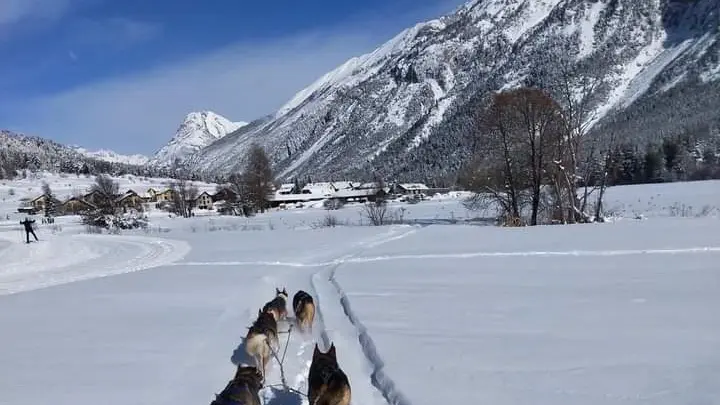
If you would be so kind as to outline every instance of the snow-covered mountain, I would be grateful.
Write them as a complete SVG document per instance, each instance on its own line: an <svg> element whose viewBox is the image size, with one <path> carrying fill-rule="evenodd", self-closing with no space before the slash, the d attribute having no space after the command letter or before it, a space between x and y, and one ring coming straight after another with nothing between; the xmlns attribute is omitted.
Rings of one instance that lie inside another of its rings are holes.
<svg viewBox="0 0 720 405"><path fill-rule="evenodd" d="M117 161L113 162L83 153L76 147L66 146L50 140L4 130L0 130L0 178L10 178L18 171L26 170L35 171L44 170L52 172L95 174L99 173L149 175L160 173L159 171L152 171L143 166Z"/></svg>
<svg viewBox="0 0 720 405"><path fill-rule="evenodd" d="M255 121L189 156L190 169L210 175L224 175L242 168L244 154L251 142L258 142L266 148L281 179L307 175L319 178L380 174L388 178L414 180L443 178L456 171L472 152L477 132L474 119L492 92L524 84L547 88L566 77L573 93L591 78L601 78L603 83L593 95L596 130L611 130L641 139L672 135L698 119L718 120L720 64L719 0L473 0L445 17L412 26L371 53L351 59L297 94L276 113Z"/></svg>
<svg viewBox="0 0 720 405"><path fill-rule="evenodd" d="M125 155L119 154L113 151L102 149L95 151L90 151L84 148L75 146L74 149L78 152L86 156L100 160L115 163L121 163L141 166L147 164L150 158L141 154Z"/></svg>
<svg viewBox="0 0 720 405"><path fill-rule="evenodd" d="M203 111L201 112L193 112L187 115L170 142L158 151L156 153L150 161L150 165L170 167L176 162L183 162L192 154L248 124L244 122L232 122L225 118L217 114L210 111Z"/></svg>

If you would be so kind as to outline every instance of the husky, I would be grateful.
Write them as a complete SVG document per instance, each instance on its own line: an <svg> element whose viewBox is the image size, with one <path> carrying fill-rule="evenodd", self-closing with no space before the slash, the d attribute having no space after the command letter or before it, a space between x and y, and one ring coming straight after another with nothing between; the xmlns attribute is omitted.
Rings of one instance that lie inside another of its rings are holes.
<svg viewBox="0 0 720 405"><path fill-rule="evenodd" d="M346 375L338 365L334 343L330 347L326 353L321 353L316 342L308 378L308 393L309 403L313 405L349 405L351 400L351 389L349 381Z"/></svg>
<svg viewBox="0 0 720 405"><path fill-rule="evenodd" d="M286 305L288 298L288 294L284 287L282 291L276 288L276 296L272 301L267 302L263 308L263 312L271 312L276 321L287 318L287 312Z"/></svg>
<svg viewBox="0 0 720 405"><path fill-rule="evenodd" d="M293 302L293 309L297 323L301 330L312 330L312 325L316 310L314 301L311 295L304 291L300 290L294 295Z"/></svg>
<svg viewBox="0 0 720 405"><path fill-rule="evenodd" d="M261 405L261 401L259 395L259 391L263 385L263 377L257 368L252 366L239 366L234 377L210 405Z"/></svg>
<svg viewBox="0 0 720 405"><path fill-rule="evenodd" d="M259 309L257 319L248 330L245 340L245 350L248 355L256 361L257 368L261 370L264 377L267 365L272 355L272 349L276 350L279 346L277 323L273 315L268 312L260 311Z"/></svg>

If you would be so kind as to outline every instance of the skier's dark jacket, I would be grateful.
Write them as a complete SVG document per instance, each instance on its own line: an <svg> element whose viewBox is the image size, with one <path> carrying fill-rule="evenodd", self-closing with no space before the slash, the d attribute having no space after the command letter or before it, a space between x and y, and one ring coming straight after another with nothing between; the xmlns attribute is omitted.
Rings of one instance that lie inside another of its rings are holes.
<svg viewBox="0 0 720 405"><path fill-rule="evenodd" d="M20 222L20 224L24 225L26 231L28 232L32 230L32 224L35 223L35 220L33 220L25 219L25 220Z"/></svg>

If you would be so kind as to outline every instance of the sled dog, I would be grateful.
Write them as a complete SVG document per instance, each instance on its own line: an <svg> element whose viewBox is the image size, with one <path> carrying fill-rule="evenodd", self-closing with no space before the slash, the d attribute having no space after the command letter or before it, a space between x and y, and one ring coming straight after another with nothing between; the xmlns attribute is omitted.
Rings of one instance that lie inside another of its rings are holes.
<svg viewBox="0 0 720 405"><path fill-rule="evenodd" d="M282 291L276 288L276 297L272 300L266 303L263 308L263 312L271 312L276 321L287 318L287 312L286 305L288 298L288 294L284 287Z"/></svg>
<svg viewBox="0 0 720 405"><path fill-rule="evenodd" d="M239 366L233 379L227 385L210 405L261 405L261 401L259 395L259 391L262 387L263 383L263 377L257 368L252 366Z"/></svg>
<svg viewBox="0 0 720 405"><path fill-rule="evenodd" d="M316 310L314 301L311 295L304 291L300 290L294 295L293 302L293 308L296 320L301 330L311 330Z"/></svg>
<svg viewBox="0 0 720 405"><path fill-rule="evenodd" d="M316 342L308 378L308 396L310 404L319 405L349 405L351 400L351 389L349 381L346 375L338 365L334 343L330 347L326 353L321 353Z"/></svg>
<svg viewBox="0 0 720 405"><path fill-rule="evenodd" d="M248 355L256 361L257 368L262 370L262 375L265 376L266 367L272 355L270 344L276 351L279 346L277 323L273 315L268 312L259 311L257 319L248 330L245 340L245 350Z"/></svg>

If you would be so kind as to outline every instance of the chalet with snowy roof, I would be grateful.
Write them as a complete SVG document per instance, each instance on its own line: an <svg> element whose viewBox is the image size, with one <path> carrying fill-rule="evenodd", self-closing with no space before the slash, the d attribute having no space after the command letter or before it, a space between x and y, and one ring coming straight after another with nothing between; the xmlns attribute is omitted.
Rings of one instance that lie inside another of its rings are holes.
<svg viewBox="0 0 720 405"><path fill-rule="evenodd" d="M213 199L211 195L206 191L202 193L195 199L194 203L196 208L201 209L208 210L213 208Z"/></svg>
<svg viewBox="0 0 720 405"><path fill-rule="evenodd" d="M40 212L45 210L46 206L51 203L55 206L59 206L63 203L54 197L43 194L35 198L30 201L30 205L36 212Z"/></svg>
<svg viewBox="0 0 720 405"><path fill-rule="evenodd" d="M419 183L400 183L394 185L392 192L396 194L405 195L412 195L425 194L429 193L430 189L425 184Z"/></svg>
<svg viewBox="0 0 720 405"><path fill-rule="evenodd" d="M337 190L331 182L321 182L317 183L308 183L301 189L300 194L309 194L315 197L327 198L331 197Z"/></svg>
<svg viewBox="0 0 720 405"><path fill-rule="evenodd" d="M156 201L159 202L173 201L174 199L174 191L171 189L167 189L164 191L160 192L156 194Z"/></svg>
<svg viewBox="0 0 720 405"><path fill-rule="evenodd" d="M291 183L287 183L285 184L281 184L280 187L275 190L275 194L282 195L295 194L296 190L295 189L295 184Z"/></svg>
<svg viewBox="0 0 720 405"><path fill-rule="evenodd" d="M116 198L115 201L118 206L126 208L130 208L137 207L141 206L144 201L145 200L133 190L128 190L126 193Z"/></svg>
<svg viewBox="0 0 720 405"><path fill-rule="evenodd" d="M155 202L157 201L157 197L158 191L155 189L151 187L145 193L142 197L147 202Z"/></svg>
<svg viewBox="0 0 720 405"><path fill-rule="evenodd" d="M359 184L354 182L348 181L338 181L336 182L332 182L333 187L336 191L347 190L353 189L354 184Z"/></svg>
<svg viewBox="0 0 720 405"><path fill-rule="evenodd" d="M78 197L71 197L62 204L61 208L63 213L68 214L75 215L90 211L97 209L95 205Z"/></svg>
<svg viewBox="0 0 720 405"><path fill-rule="evenodd" d="M90 203L94 205L97 205L105 199L100 191L94 190L82 196L82 200L83 200Z"/></svg>
<svg viewBox="0 0 720 405"><path fill-rule="evenodd" d="M225 201L225 202L232 201L236 201L237 197L236 193L231 190L230 188L226 187L222 187L217 190L215 194L212 195L213 203L218 202Z"/></svg>

